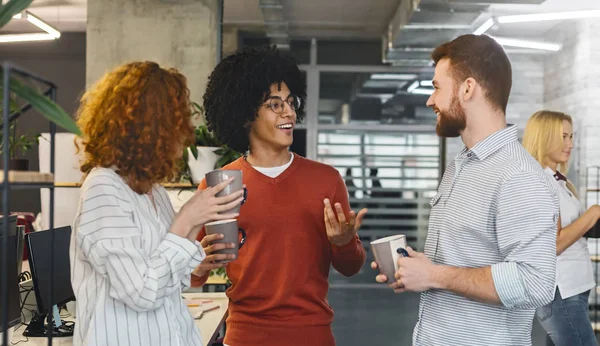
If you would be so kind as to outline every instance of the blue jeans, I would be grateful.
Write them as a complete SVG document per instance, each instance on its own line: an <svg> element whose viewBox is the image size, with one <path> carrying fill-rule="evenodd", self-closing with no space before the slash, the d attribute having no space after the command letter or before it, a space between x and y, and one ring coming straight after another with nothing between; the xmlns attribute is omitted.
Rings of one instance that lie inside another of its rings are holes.
<svg viewBox="0 0 600 346"><path fill-rule="evenodd" d="M536 314L540 323L545 330L555 346L586 346L590 345L597 346L598 344L595 334L591 326L588 309L588 301L590 290L565 299L562 298L557 287L554 300L547 305L537 309ZM547 344L552 345L548 340Z"/></svg>

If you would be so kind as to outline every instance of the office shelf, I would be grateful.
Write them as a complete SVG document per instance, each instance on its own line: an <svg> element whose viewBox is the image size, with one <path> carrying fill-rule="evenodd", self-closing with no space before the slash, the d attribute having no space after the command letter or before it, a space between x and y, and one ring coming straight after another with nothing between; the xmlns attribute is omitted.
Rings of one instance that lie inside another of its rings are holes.
<svg viewBox="0 0 600 346"><path fill-rule="evenodd" d="M11 184L46 184L52 187L54 180L54 176L50 173L44 173L29 171L8 171L8 182ZM4 171L0 171L0 184L4 182Z"/></svg>
<svg viewBox="0 0 600 346"><path fill-rule="evenodd" d="M54 228L54 183L55 161L55 143L56 125L50 121L50 173L8 170L9 153L7 149L9 145L9 139L10 123L20 118L29 109L33 107L28 103L11 114L9 106L10 84L15 81L10 76L17 76L24 81L37 83L47 89L43 95L55 102L57 89L55 84L31 73L9 62L4 62L0 67L2 71L2 95L0 99L2 112L0 126L3 135L2 142L3 151L0 157L4 163L4 168L0 170L0 188L2 195L2 204L1 215L6 216L11 214L10 201L11 190L20 189L49 189L50 202L49 221L48 229L52 232ZM0 287L2 294L0 303L2 307L2 324L0 330L8 330L8 287ZM50 256L49 264L50 268L49 273L50 279L48 292L43 292L49 297L53 297L53 256ZM48 336L47 345L52 346L52 336L51 329L54 324L52 313L47 315ZM0 283L7 285L6 270L7 258L3 259L4 267L0 269ZM7 236L4 236L1 252L6 256L8 243ZM10 333L2 333L0 344L8 345L10 341L7 336ZM8 235L9 229L8 222L4 222L1 231L4 235ZM49 247L53 247L54 239L52 235ZM14 296L9 299L16 299Z"/></svg>
<svg viewBox="0 0 600 346"><path fill-rule="evenodd" d="M185 188L193 189L197 189L198 185L187 183L162 183L161 185L166 188L174 188L187 189ZM57 188L77 188L81 187L81 183L75 182L57 182L52 185Z"/></svg>

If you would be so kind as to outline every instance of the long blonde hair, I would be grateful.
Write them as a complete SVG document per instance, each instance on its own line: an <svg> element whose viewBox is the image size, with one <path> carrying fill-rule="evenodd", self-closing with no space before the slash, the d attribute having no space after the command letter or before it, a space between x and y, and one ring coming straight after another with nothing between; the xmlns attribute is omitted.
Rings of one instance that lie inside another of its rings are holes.
<svg viewBox="0 0 600 346"><path fill-rule="evenodd" d="M568 121L571 125L573 124L571 116L561 112L546 110L542 110L533 114L529 119L526 125L522 143L526 150L543 166L549 154L554 151L562 149L564 145L563 134L563 121ZM562 174L566 175L568 171L568 162L566 163L559 163L559 170ZM577 197L576 187L571 182L567 180L567 188Z"/></svg>

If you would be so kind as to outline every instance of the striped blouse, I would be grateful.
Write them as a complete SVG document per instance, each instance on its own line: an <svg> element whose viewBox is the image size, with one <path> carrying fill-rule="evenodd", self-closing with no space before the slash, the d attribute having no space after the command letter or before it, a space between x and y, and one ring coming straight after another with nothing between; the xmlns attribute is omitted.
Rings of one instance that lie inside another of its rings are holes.
<svg viewBox="0 0 600 346"><path fill-rule="evenodd" d="M431 290L422 293L418 319L413 336L413 344L417 346L444 346L448 345L475 346L531 346L531 332L535 309L550 302L554 295L556 259L556 240L558 213L558 198L551 182L540 166L519 143L516 126L509 126L485 138L470 150L465 149L449 164L432 204L425 253L434 263L458 267L491 267L494 285L502 304L497 306L478 302L441 290Z"/></svg>
<svg viewBox="0 0 600 346"><path fill-rule="evenodd" d="M152 191L156 206L156 210L149 196L136 194L111 168L97 168L92 170L83 183L78 211L74 222L70 250L72 286L76 297L77 320L74 333L73 344L91 346L149 346L194 346L203 345L200 333L181 295L182 289L190 286L190 273L206 256L198 242L194 243L168 232L174 217L174 212L164 188L156 185Z"/></svg>

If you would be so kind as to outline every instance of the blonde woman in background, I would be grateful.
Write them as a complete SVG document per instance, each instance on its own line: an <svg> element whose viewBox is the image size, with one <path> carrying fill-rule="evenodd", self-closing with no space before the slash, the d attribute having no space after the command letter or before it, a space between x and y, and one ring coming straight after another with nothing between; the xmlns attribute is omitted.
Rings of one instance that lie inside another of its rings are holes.
<svg viewBox="0 0 600 346"><path fill-rule="evenodd" d="M595 287L592 265L586 239L582 237L600 219L600 206L596 205L584 210L578 198L574 185L566 178L568 163L573 147L573 124L570 116L560 112L543 110L532 115L526 126L523 139L523 145L553 179L560 199L560 218L557 237L557 266L556 291L554 300L547 305L537 309L536 314L541 324L556 346L598 345L589 317L588 308L588 299L591 289Z"/></svg>

